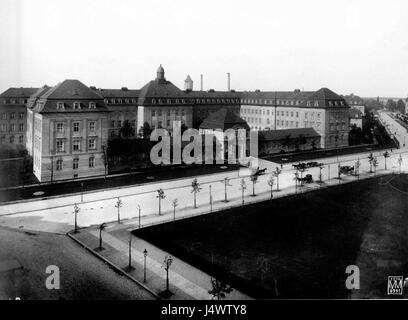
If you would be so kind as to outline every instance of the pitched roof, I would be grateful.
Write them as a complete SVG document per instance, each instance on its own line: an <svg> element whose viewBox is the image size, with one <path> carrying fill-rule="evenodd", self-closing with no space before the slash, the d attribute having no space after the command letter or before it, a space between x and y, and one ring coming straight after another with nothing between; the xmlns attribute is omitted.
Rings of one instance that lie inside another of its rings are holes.
<svg viewBox="0 0 408 320"><path fill-rule="evenodd" d="M74 112L78 113L85 112L105 112L109 111L102 96L98 94L78 80L66 80L51 88L42 88L37 92L38 96L33 108L35 112L43 113L54 112ZM74 109L73 106L75 102L79 102L81 107L78 109ZM59 102L64 103L64 109L58 109L57 107ZM95 103L95 108L90 110L89 106L90 101Z"/></svg>
<svg viewBox="0 0 408 320"><path fill-rule="evenodd" d="M91 99L89 100L98 99L102 99L102 96L95 92L78 80L72 79L67 79L52 88L42 95L41 98L54 99Z"/></svg>
<svg viewBox="0 0 408 320"><path fill-rule="evenodd" d="M222 108L217 111L212 113L205 119L203 121L200 126L201 129L220 129L224 131L231 128L234 129L243 128L249 130L249 126L248 126L247 122L237 115L236 115L232 109L226 108Z"/></svg>
<svg viewBox="0 0 408 320"><path fill-rule="evenodd" d="M355 119L362 119L363 115L361 111L355 108L350 108L349 111L349 117Z"/></svg>
<svg viewBox="0 0 408 320"><path fill-rule="evenodd" d="M120 89L104 89L98 88L100 89L92 89L97 93L105 98L138 98L141 90L129 89L124 89L126 88Z"/></svg>
<svg viewBox="0 0 408 320"><path fill-rule="evenodd" d="M2 98L28 98L38 90L38 88L34 88L30 87L31 88L25 88L22 87L18 88L10 88L3 92L0 96Z"/></svg>
<svg viewBox="0 0 408 320"><path fill-rule="evenodd" d="M298 90L290 91L274 91L264 92L260 91L250 92L241 92L241 99L264 99L268 103L263 102L264 105L276 105L274 104L285 106L318 108L335 107L349 108L344 98L338 95L328 88L322 88L316 91L302 91ZM284 103L287 101L292 101L297 103L291 104ZM242 104L252 104L252 101L246 102Z"/></svg>
<svg viewBox="0 0 408 320"><path fill-rule="evenodd" d="M265 140L272 141L277 141L285 139L289 137L292 139L301 136L308 138L309 137L320 137L320 135L312 128L296 128L292 129L272 130L258 131L260 137Z"/></svg>

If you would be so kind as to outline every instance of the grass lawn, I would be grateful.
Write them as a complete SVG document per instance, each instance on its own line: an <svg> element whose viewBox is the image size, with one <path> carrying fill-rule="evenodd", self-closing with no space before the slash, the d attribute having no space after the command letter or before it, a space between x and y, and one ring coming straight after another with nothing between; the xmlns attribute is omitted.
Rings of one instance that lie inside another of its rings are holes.
<svg viewBox="0 0 408 320"><path fill-rule="evenodd" d="M342 298L351 297L354 293L345 288L346 275L345 270L348 265L356 264L360 267L361 285L357 297L386 297L387 275L407 275L408 247L408 197L408 182L407 175L391 175L380 178L375 178L312 192L289 198L283 198L230 210L188 219L135 231L135 234L168 251L178 257L213 275L223 279L233 286L256 298Z"/></svg>

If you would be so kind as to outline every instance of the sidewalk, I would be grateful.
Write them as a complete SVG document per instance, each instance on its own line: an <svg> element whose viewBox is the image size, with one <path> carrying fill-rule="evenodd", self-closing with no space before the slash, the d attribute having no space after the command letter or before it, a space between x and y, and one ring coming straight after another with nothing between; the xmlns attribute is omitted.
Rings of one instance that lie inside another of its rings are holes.
<svg viewBox="0 0 408 320"><path fill-rule="evenodd" d="M129 226L121 224L117 225L111 224L106 230L102 232L103 246L103 250L99 250L99 230L96 228L89 228L81 230L78 234L73 233L69 234L83 244L87 246L90 251L99 255L108 260L118 268L124 271L133 278L140 285L144 285L152 291L155 295L160 296L165 289L166 283L166 270L162 267L164 258L168 253L153 245L137 237L131 235ZM203 300L209 300L213 297L207 292L211 289L211 276L192 266L180 260L176 257L173 257L173 262L169 270L170 291L173 293L169 299L174 300L196 299ZM226 299L239 300L247 300L252 298L234 289L231 293L227 295ZM129 237L132 237L131 256L132 270L128 269L129 261ZM147 249L146 266L146 282L143 284L144 272L144 256L143 251Z"/></svg>
<svg viewBox="0 0 408 320"><path fill-rule="evenodd" d="M81 229L79 233L70 235L88 247L90 251L103 257L135 279L139 285L146 285L152 292L158 296L165 290L166 274L162 266L164 258L169 253L131 234L132 230L158 224L174 221L174 215L172 211L165 211L161 215L155 214L141 217L140 226L138 217L132 219L124 220L119 224L111 222L102 233L103 243L103 250L98 250L99 244L99 229L95 227ZM211 276L173 256L174 260L169 272L170 289L173 294L169 299L193 299L208 300L212 298L208 292L211 288ZM189 207L176 211L176 220L223 210L242 205L242 197L231 196L228 203L218 201L211 206L209 201L205 204L201 203L197 209ZM279 191L273 190L273 199L309 192L318 189L356 181L358 178L354 176L343 176L340 180L335 177L322 183L314 183L296 187L294 186L285 188ZM249 185L244 199L246 204L270 200L270 191L256 193L256 197L250 196L253 187ZM243 293L234 289L231 293L227 295L227 299L241 300L251 298ZM142 252L147 249L146 268L146 283L143 283L143 272L144 256ZM128 271L129 257L129 240L131 236L132 242L131 256L133 269ZM358 179L373 178L374 174L362 173ZM381 171L374 176L382 176L393 172L393 170Z"/></svg>

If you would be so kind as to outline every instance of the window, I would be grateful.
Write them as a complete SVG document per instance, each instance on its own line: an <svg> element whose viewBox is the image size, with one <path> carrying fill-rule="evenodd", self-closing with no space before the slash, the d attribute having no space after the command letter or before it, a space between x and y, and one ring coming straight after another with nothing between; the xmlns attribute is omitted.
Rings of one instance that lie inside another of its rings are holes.
<svg viewBox="0 0 408 320"><path fill-rule="evenodd" d="M95 122L93 121L91 122L89 122L89 131L95 131Z"/></svg>
<svg viewBox="0 0 408 320"><path fill-rule="evenodd" d="M4 144L5 142L5 138L6 140L5 136L1 136L0 141L1 144Z"/></svg>
<svg viewBox="0 0 408 320"><path fill-rule="evenodd" d="M24 131L24 123L20 123L19 126L19 130L20 132Z"/></svg>
<svg viewBox="0 0 408 320"><path fill-rule="evenodd" d="M79 132L79 122L74 122L73 125L73 131L75 132Z"/></svg>
<svg viewBox="0 0 408 320"><path fill-rule="evenodd" d="M2 115L2 119L5 120L7 119L7 113L3 113Z"/></svg>
<svg viewBox="0 0 408 320"><path fill-rule="evenodd" d="M90 102L89 105L89 109L95 109L96 107L96 106L95 102Z"/></svg>
<svg viewBox="0 0 408 320"><path fill-rule="evenodd" d="M10 119L15 119L15 114L13 111L10 115Z"/></svg>
<svg viewBox="0 0 408 320"><path fill-rule="evenodd" d="M19 114L19 119L23 119L24 118L24 114L25 113L21 112Z"/></svg>
<svg viewBox="0 0 408 320"><path fill-rule="evenodd" d="M73 151L79 151L80 149L80 141L78 139L74 139L76 140L73 140Z"/></svg>
<svg viewBox="0 0 408 320"><path fill-rule="evenodd" d="M63 110L64 108L64 103L62 102L58 102L57 105L57 110Z"/></svg>
<svg viewBox="0 0 408 320"><path fill-rule="evenodd" d="M13 132L15 131L15 124L14 123L10 125L10 131Z"/></svg>
<svg viewBox="0 0 408 320"><path fill-rule="evenodd" d="M3 132L4 132L8 129L6 129L6 124L1 124L0 130Z"/></svg>
<svg viewBox="0 0 408 320"><path fill-rule="evenodd" d="M92 150L92 149L96 149L95 139L89 139L88 142L88 148Z"/></svg>
<svg viewBox="0 0 408 320"><path fill-rule="evenodd" d="M79 158L78 160L78 158L74 158L73 161L73 169L78 169Z"/></svg>
<svg viewBox="0 0 408 320"><path fill-rule="evenodd" d="M23 144L24 140L24 136L22 135L20 135L19 138L19 144Z"/></svg>
<svg viewBox="0 0 408 320"><path fill-rule="evenodd" d="M115 127L115 121L112 120L111 123L111 127Z"/></svg>
<svg viewBox="0 0 408 320"><path fill-rule="evenodd" d="M62 170L63 166L63 161L62 159L58 159L56 162L56 170L58 171Z"/></svg>
<svg viewBox="0 0 408 320"><path fill-rule="evenodd" d="M118 127L122 127L122 122L120 119L118 122Z"/></svg>
<svg viewBox="0 0 408 320"><path fill-rule="evenodd" d="M93 168L94 166L95 159L93 156L89 158L89 168Z"/></svg>
<svg viewBox="0 0 408 320"><path fill-rule="evenodd" d="M74 102L73 107L73 109L77 110L75 109L80 109L80 103L78 102Z"/></svg>
<svg viewBox="0 0 408 320"><path fill-rule="evenodd" d="M57 145L56 143L57 148L57 152L64 152L64 141L62 140L57 140Z"/></svg>
<svg viewBox="0 0 408 320"><path fill-rule="evenodd" d="M63 123L57 123L57 132L59 133L63 133Z"/></svg>
<svg viewBox="0 0 408 320"><path fill-rule="evenodd" d="M14 136L10 136L9 141L10 143L14 143Z"/></svg>

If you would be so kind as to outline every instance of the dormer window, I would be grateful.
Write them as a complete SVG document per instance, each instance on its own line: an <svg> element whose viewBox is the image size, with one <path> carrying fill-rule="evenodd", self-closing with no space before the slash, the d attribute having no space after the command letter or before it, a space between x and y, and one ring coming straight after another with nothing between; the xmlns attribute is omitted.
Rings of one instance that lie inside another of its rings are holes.
<svg viewBox="0 0 408 320"><path fill-rule="evenodd" d="M95 109L96 107L96 106L95 102L90 102L89 105L89 109Z"/></svg>
<svg viewBox="0 0 408 320"><path fill-rule="evenodd" d="M78 102L74 102L73 107L74 110L80 109L80 103Z"/></svg>
<svg viewBox="0 0 408 320"><path fill-rule="evenodd" d="M318 107L318 101L315 101L314 104L315 107Z"/></svg>
<svg viewBox="0 0 408 320"><path fill-rule="evenodd" d="M63 110L64 108L64 103L62 102L57 102L57 110Z"/></svg>

